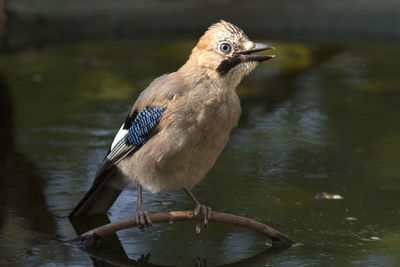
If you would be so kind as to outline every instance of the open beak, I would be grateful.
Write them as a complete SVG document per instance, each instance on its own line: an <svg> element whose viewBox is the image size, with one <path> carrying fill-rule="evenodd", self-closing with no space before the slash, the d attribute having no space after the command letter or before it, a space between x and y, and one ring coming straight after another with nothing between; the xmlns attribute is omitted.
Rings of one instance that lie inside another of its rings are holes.
<svg viewBox="0 0 400 267"><path fill-rule="evenodd" d="M252 55L252 53L254 53L266 50L275 49L274 47L268 44L260 43L255 43L255 47L251 49L238 52L237 54L243 55L245 57L245 61L255 61L260 62L265 61L271 59L275 57L275 55Z"/></svg>

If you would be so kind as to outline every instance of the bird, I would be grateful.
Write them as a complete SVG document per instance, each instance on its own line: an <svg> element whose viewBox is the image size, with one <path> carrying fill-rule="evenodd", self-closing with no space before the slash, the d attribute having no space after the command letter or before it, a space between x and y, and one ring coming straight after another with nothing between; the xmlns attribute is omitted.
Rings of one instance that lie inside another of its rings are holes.
<svg viewBox="0 0 400 267"><path fill-rule="evenodd" d="M203 179L208 170L212 167L228 141L232 130L237 126L241 111L240 101L235 89L244 77L254 70L259 63L274 58L275 55L253 54L260 51L274 49L273 45L253 42L240 28L229 22L222 20L209 27L193 49L186 63L175 72L163 75L157 78L139 95L113 141L109 150L97 171L92 186L68 216L72 218L106 213L127 185L136 182L138 195L135 217L139 230L151 229L151 219L143 204L142 193L143 189L155 193L167 190L178 190L183 189L195 204L194 215L199 215L206 226L212 212L211 208L200 203L192 193L190 189Z"/></svg>

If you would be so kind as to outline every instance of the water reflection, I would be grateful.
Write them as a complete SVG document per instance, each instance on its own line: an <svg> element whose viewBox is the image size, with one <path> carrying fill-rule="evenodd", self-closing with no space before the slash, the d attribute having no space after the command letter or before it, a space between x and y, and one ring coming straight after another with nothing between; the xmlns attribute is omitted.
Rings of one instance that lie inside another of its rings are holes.
<svg viewBox="0 0 400 267"><path fill-rule="evenodd" d="M63 247L58 247L57 252L48 252L57 240L57 228L54 216L48 212L44 194L45 181L37 172L36 166L23 155L15 151L14 145L13 114L12 101L9 94L9 89L0 72L0 120L2 124L0 132L0 248L0 256L2 259L0 263L5 263L8 265L16 265L26 262L25 258L36 261L39 264L44 261L56 261L60 254L66 253Z"/></svg>
<svg viewBox="0 0 400 267"><path fill-rule="evenodd" d="M172 266L170 265L162 265L151 263L151 254L143 255L139 258L135 260L129 258L124 256L119 256L115 253L111 253L106 249L110 247L102 242L103 246L101 250L93 250L87 251L91 257L93 262L93 266L102 266L102 264L108 264L116 266ZM219 265L218 266L230 267L243 266L264 266L285 251L287 248L272 247L252 257L235 262L227 264ZM193 258L193 266L205 267L206 266L214 266L212 260L206 260L198 258Z"/></svg>

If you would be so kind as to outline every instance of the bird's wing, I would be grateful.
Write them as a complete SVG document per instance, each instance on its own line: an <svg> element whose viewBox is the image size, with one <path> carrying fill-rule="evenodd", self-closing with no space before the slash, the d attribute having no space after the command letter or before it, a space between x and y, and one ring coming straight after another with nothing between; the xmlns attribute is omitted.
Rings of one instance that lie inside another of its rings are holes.
<svg viewBox="0 0 400 267"><path fill-rule="evenodd" d="M149 105L139 112L135 111L129 115L114 139L110 149L98 170L92 186L82 199L70 214L71 217L95 214L107 211L120 193L122 189L113 188L107 185L113 179L121 179L111 172L112 167L127 156L140 148L154 133L154 131L162 116L167 107Z"/></svg>
<svg viewBox="0 0 400 267"><path fill-rule="evenodd" d="M128 116L125 122L117 134L111 146L111 148L97 172L96 177L100 176L102 172L112 167L132 152L138 149L151 137L153 129L155 128L160 120L162 115L166 108L161 106L146 106L140 113L134 112Z"/></svg>

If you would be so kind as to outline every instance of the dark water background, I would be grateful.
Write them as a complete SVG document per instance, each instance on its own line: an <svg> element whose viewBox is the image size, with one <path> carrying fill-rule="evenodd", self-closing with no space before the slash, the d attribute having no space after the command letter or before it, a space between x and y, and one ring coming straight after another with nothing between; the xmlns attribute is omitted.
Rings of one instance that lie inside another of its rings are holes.
<svg viewBox="0 0 400 267"><path fill-rule="evenodd" d="M233 132L230 142L214 167L194 190L199 199L214 209L248 217L269 224L304 245L281 252L269 249L270 241L251 231L214 223L197 236L192 222L154 225L152 233L142 233L134 228L117 233L126 255L111 241L104 241L104 247L110 246L115 263L128 258L138 260L143 255L151 254L150 263L162 265L190 265L204 261L210 266L231 263L256 256L254 266L269 264L276 266L321 266L325 265L394 266L400 263L400 78L398 71L400 52L398 44L320 46L265 40L276 46L277 59L262 64L257 70L243 81L238 89L242 102L243 111L238 128ZM100 262L77 248L67 245L64 241L75 237L76 233L66 216L88 188L98 165L135 98L150 81L162 73L173 71L184 62L196 40L176 40L161 45L157 42L89 42L49 46L42 49L31 49L0 55L0 66L2 82L2 122L14 126L3 128L1 198L0 264L21 265L89 265ZM192 204L183 192L166 192L154 195L145 192L145 205L151 212L193 209ZM135 210L137 192L126 190L111 209L110 220L132 216ZM343 196L340 200L314 198L321 192ZM6 111L12 108L13 116Z"/></svg>
<svg viewBox="0 0 400 267"><path fill-rule="evenodd" d="M270 241L251 231L214 223L196 236L192 222L154 225L152 233L141 233L136 228L118 232L119 243L115 237L106 238L91 258L88 253L64 243L77 235L66 216L89 187L97 167L135 98L156 76L176 70L186 59L196 39L178 39L162 43L155 41L136 41L79 42L28 49L0 54L0 85L2 130L0 196L0 265L83 266L91 265L102 266L106 262L117 264L132 264L144 255L151 255L149 262L159 265L193 266L196 262L212 266L242 261L238 265L307 266L345 265L366 266L398 266L400 262L400 81L399 69L400 55L399 42L367 44L363 42L324 45L266 40L277 48L275 60L264 63L240 84L238 89L243 109L239 125L232 134L230 142L214 167L193 191L199 200L217 210L244 216L269 224L304 245L282 251L270 248ZM144 192L145 205L150 212L193 209L192 204L183 192L166 192L154 195ZM124 192L110 211L110 220L133 216L136 205L136 192L131 189ZM339 194L343 199L318 199L317 193Z"/></svg>

